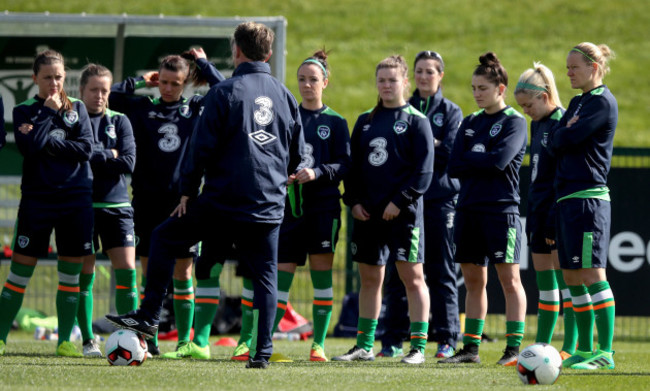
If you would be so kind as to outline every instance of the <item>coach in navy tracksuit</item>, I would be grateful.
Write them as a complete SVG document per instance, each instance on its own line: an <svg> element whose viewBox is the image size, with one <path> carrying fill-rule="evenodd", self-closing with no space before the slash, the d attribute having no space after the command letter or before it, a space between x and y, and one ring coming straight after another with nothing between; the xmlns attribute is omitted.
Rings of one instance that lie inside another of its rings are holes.
<svg viewBox="0 0 650 391"><path fill-rule="evenodd" d="M279 228L283 218L288 175L299 167L304 142L297 101L281 83L270 75L270 66L264 62L270 57L273 32L267 27L258 23L249 22L238 25L234 34L233 56L236 68L232 78L212 88L203 102L202 113L195 129L184 165L181 183L182 199L175 212L178 217L172 217L154 231L150 261L157 266L150 268L143 302L138 312L110 319L122 327L131 328L149 335L156 331L165 289L172 277L174 254L200 240L208 240L215 251L230 249L233 243L238 247L240 261L246 263L252 275L254 290L254 309L259 311L256 354L252 348L248 367L265 368L272 351L271 331L275 314L277 297L277 251ZM197 198L203 175L205 184Z"/></svg>

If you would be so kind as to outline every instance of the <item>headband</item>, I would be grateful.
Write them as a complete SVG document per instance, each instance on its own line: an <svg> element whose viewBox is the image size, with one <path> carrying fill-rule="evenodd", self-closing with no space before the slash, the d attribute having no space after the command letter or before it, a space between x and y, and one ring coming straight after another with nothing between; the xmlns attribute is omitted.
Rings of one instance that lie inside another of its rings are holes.
<svg viewBox="0 0 650 391"><path fill-rule="evenodd" d="M571 51L579 52L580 53L592 62L594 63L598 63L597 62L584 52L581 50L577 48L572 48Z"/></svg>
<svg viewBox="0 0 650 391"><path fill-rule="evenodd" d="M515 90L524 89L539 91L548 92L546 88L532 84L523 82L518 82L516 86Z"/></svg>
<svg viewBox="0 0 650 391"><path fill-rule="evenodd" d="M312 58L309 58L305 60L301 65L303 65L307 63L311 63L316 64L321 68L324 74L324 77L327 78L328 76L327 71L325 67L321 62L317 60Z"/></svg>

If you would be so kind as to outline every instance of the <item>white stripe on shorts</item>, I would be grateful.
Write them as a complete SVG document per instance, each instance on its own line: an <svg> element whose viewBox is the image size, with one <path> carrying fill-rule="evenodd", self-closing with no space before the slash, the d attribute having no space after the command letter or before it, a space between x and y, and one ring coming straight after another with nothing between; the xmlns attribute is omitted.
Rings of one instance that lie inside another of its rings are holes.
<svg viewBox="0 0 650 391"><path fill-rule="evenodd" d="M326 289L314 289L314 298L333 298L333 288L328 288Z"/></svg>
<svg viewBox="0 0 650 391"><path fill-rule="evenodd" d="M289 292L278 291L277 293L277 297L278 301L288 302L289 296Z"/></svg>
<svg viewBox="0 0 650 391"><path fill-rule="evenodd" d="M10 281L16 285L23 286L27 286L28 282L29 284L30 277L26 277L20 276L11 272L10 272L8 276L7 280Z"/></svg>
<svg viewBox="0 0 650 391"><path fill-rule="evenodd" d="M591 301L591 297L589 294L585 294L580 296L574 297L572 297L572 302L574 306L584 305L590 303Z"/></svg>
<svg viewBox="0 0 650 391"><path fill-rule="evenodd" d="M611 289L607 289L607 290L599 292L591 296L593 304L594 303L598 303L613 298L613 293Z"/></svg>
<svg viewBox="0 0 650 391"><path fill-rule="evenodd" d="M219 297L220 295L220 288L218 287L214 287L210 288L206 287L197 287L195 293L196 296L203 297Z"/></svg>
<svg viewBox="0 0 650 391"><path fill-rule="evenodd" d="M539 299L543 301L554 302L559 302L560 300L560 295L559 290L555 289L557 290L544 291L540 291Z"/></svg>
<svg viewBox="0 0 650 391"><path fill-rule="evenodd" d="M246 288L242 288L242 297L247 299L252 300L254 296L254 294L253 290L250 290Z"/></svg>

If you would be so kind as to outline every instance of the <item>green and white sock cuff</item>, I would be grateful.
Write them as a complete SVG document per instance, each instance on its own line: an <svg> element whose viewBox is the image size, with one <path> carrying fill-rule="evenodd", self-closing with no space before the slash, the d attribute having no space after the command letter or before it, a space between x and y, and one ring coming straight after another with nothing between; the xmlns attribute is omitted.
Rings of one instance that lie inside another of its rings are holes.
<svg viewBox="0 0 650 391"><path fill-rule="evenodd" d="M195 291L195 295L198 297L220 297L220 287L198 287L198 285Z"/></svg>
<svg viewBox="0 0 650 391"><path fill-rule="evenodd" d="M556 290L539 291L539 299L540 301L551 302L559 302L560 300L560 294L559 290L555 289Z"/></svg>
<svg viewBox="0 0 650 391"><path fill-rule="evenodd" d="M314 289L314 298L323 299L332 299L333 297L333 289L331 286L330 288L324 289Z"/></svg>
<svg viewBox="0 0 650 391"><path fill-rule="evenodd" d="M563 299L563 301L570 301L571 299L571 294L569 289L567 288L563 289L561 289L561 295Z"/></svg>
<svg viewBox="0 0 650 391"><path fill-rule="evenodd" d="M79 285L80 275L81 274L68 274L58 270L58 274L59 282L68 285Z"/></svg>
<svg viewBox="0 0 650 391"><path fill-rule="evenodd" d="M11 271L10 271L8 276L7 281L13 285L18 286L22 288L25 288L28 284L31 278L31 276L25 277L27 276L21 276Z"/></svg>
<svg viewBox="0 0 650 391"><path fill-rule="evenodd" d="M277 293L277 300L280 302L287 303L289 299L289 292L279 291Z"/></svg>
<svg viewBox="0 0 650 391"><path fill-rule="evenodd" d="M250 289L244 288L242 288L242 298L247 300L252 301L254 297L254 291Z"/></svg>

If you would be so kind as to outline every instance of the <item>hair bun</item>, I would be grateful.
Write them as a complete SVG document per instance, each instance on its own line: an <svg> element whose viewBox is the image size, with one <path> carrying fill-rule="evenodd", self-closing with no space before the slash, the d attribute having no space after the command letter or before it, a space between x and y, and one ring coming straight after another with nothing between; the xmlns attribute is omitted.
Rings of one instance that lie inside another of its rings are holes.
<svg viewBox="0 0 650 391"><path fill-rule="evenodd" d="M494 66L499 64L500 63L495 53L490 51L491 52L487 52L479 57L479 60L480 64L489 67L494 67Z"/></svg>
<svg viewBox="0 0 650 391"><path fill-rule="evenodd" d="M313 57L324 61L327 59L328 55L329 52L324 49L322 49L317 51L311 56Z"/></svg>

